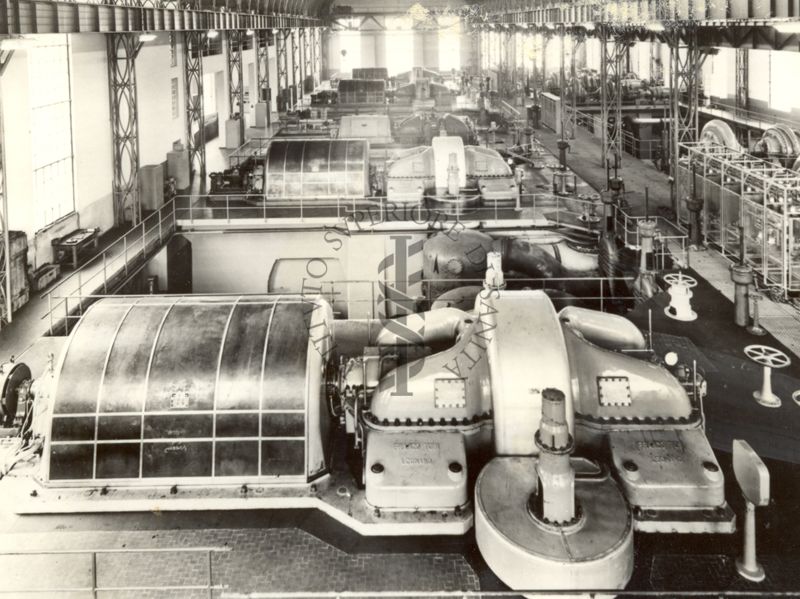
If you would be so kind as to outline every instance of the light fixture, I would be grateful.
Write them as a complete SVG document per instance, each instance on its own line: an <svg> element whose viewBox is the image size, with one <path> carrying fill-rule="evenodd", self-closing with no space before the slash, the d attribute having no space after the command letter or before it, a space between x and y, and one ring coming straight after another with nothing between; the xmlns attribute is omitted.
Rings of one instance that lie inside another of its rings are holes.
<svg viewBox="0 0 800 599"><path fill-rule="evenodd" d="M788 21L772 24L773 28L780 33L791 34L800 33L800 21Z"/></svg>
<svg viewBox="0 0 800 599"><path fill-rule="evenodd" d="M661 32L665 31L665 27L663 23L657 22L649 22L646 26L646 30L653 32Z"/></svg>
<svg viewBox="0 0 800 599"><path fill-rule="evenodd" d="M157 35L153 33L144 33L139 35L138 40L140 43L144 43L153 41L157 39Z"/></svg>
<svg viewBox="0 0 800 599"><path fill-rule="evenodd" d="M218 37L219 36L219 32L217 30L211 29L207 31L207 37L210 39L214 39Z"/></svg>
<svg viewBox="0 0 800 599"><path fill-rule="evenodd" d="M247 29L245 33L246 33L247 36L253 36L255 32L254 31L253 29Z"/></svg>

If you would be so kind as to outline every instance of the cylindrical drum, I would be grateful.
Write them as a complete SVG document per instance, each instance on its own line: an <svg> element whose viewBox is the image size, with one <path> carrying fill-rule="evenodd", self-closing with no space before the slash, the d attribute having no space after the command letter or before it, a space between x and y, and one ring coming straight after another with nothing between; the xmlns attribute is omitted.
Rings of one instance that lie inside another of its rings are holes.
<svg viewBox="0 0 800 599"><path fill-rule="evenodd" d="M273 198L290 200L294 198L314 199L347 198L363 198L369 196L369 142L365 140L339 139L282 139L272 141L267 151L265 163L265 188L267 199Z"/></svg>
<svg viewBox="0 0 800 599"><path fill-rule="evenodd" d="M58 363L51 393L52 401L43 476L46 482L91 481L170 483L242 483L281 480L304 482L326 470L327 422L322 373L330 351L331 308L325 301L293 296L209 297L147 297L137 298L107 298L92 305L73 330Z"/></svg>

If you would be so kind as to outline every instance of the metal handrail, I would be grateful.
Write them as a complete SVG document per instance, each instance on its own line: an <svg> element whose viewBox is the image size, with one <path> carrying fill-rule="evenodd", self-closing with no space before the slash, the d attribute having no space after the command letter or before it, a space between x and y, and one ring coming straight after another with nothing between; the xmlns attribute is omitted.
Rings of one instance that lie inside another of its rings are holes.
<svg viewBox="0 0 800 599"><path fill-rule="evenodd" d="M336 198L326 202L315 201L310 207L304 198L281 198L280 206L268 206L261 194L255 196L262 206L232 206L231 202L248 196L242 193L215 197L217 202L224 197L224 207L196 207L195 203L208 197L199 195L178 195L125 234L88 262L42 295L48 302L48 310L43 318L49 318L51 335L55 324L55 314L63 311L63 322L80 319L83 303L107 295L110 281L123 273L128 275L132 263L139 265L153 248L161 247L166 238L177 230L178 225L203 220L211 216L210 220L222 220L228 223L236 222L239 213L242 219L252 219L253 210L262 215L258 222L269 222L272 218L267 211L281 211L280 218L299 218L302 223L310 211L334 207L327 221L346 226L371 226L404 222L422 225L434 223L444 227L471 220L502 220L502 216L515 212L513 221L522 224L542 217L552 226L569 228L596 233L596 229L588 224L587 216L598 216L599 203L595 200L549 193L522 193L516 203L495 201L491 206L463 211L457 206L454 214L418 205L410 206L389 201L384 197L350 198ZM686 250L686 237L681 230L662 217L654 217L668 224L663 228L677 231L676 235L659 235L664 244L659 248L660 263L663 267L670 252L665 243L672 242L680 247L679 262L688 266L688 254ZM618 209L616 218L623 217L623 240L630 247L638 246L637 217L632 217ZM102 268L85 278L86 269L102 260ZM533 210L530 218L520 219L518 213L528 209ZM214 218L213 210L224 210L222 218ZM473 219L471 214L484 211ZM188 219L180 217L188 211ZM402 218L398 218L398 211L402 211ZM293 200L300 204L292 207ZM78 315L71 314L77 309Z"/></svg>
<svg viewBox="0 0 800 599"><path fill-rule="evenodd" d="M579 217L599 208L599 204L579 197L563 196L551 193L522 193L517 200L486 200L482 206L465 208L455 204L453 212L417 204L407 204L390 200L383 196L351 197L341 197L310 200L301 196L283 196L278 199L265 198L263 194L232 193L211 195L187 194L175 196L176 220L183 224L192 224L205 221L223 221L230 224L245 219L266 223L279 219L298 219L302 222L323 222L344 224L348 221L366 222L363 217L369 217L369 225L376 225L391 222L414 222L421 224L436 222L483 220L491 219L498 221L504 216L520 212L524 209L547 210L547 219L555 225L577 227L575 223L564 216ZM518 214L514 214L513 220L525 222Z"/></svg>
<svg viewBox="0 0 800 599"><path fill-rule="evenodd" d="M229 585L213 585L213 554L231 552L231 547L206 547L168 548L141 548L75 549L53 550L22 550L6 551L0 550L0 556L24 556L39 555L44 556L67 555L91 555L90 567L91 586L74 587L46 588L25 588L6 589L0 588L0 595L38 594L47 593L90 593L96 599L99 593L108 593L138 591L168 591L172 590L191 591L204 590L208 592L209 599L213 599L215 591L224 591ZM206 584L188 585L146 585L124 586L98 586L98 565L97 556L104 554L157 554L159 553L203 553L207 555Z"/></svg>
<svg viewBox="0 0 800 599"><path fill-rule="evenodd" d="M73 304L72 309L79 308L84 298L102 288L106 293L111 281L122 273L128 274L132 263L142 260L146 260L149 250L162 247L164 242L177 228L174 200L170 200L81 266L48 290L42 293L40 297L48 300L48 311L42 318L49 318L50 335L53 331L55 312L63 310L67 317L71 312L69 301L77 296L78 304ZM91 274L86 275L90 267L103 266ZM88 294L84 293L85 288L89 290Z"/></svg>

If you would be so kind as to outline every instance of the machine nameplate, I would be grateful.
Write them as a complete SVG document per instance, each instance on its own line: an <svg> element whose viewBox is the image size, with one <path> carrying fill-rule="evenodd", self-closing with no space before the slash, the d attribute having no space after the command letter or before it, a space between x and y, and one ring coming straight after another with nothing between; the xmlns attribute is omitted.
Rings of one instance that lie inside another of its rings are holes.
<svg viewBox="0 0 800 599"><path fill-rule="evenodd" d="M185 409L189 407L189 394L185 392L179 391L171 394L169 402L169 409Z"/></svg>
<svg viewBox="0 0 800 599"><path fill-rule="evenodd" d="M443 379L436 379L434 385L434 408L462 408L466 406L466 381L462 378L445 378Z"/></svg>
<svg viewBox="0 0 800 599"><path fill-rule="evenodd" d="M599 403L603 406L631 406L631 397L629 381L627 377L597 377Z"/></svg>
<svg viewBox="0 0 800 599"><path fill-rule="evenodd" d="M407 443L393 443L393 451L398 455L400 464L404 466L417 466L434 464L440 453L440 444L437 442L411 442Z"/></svg>

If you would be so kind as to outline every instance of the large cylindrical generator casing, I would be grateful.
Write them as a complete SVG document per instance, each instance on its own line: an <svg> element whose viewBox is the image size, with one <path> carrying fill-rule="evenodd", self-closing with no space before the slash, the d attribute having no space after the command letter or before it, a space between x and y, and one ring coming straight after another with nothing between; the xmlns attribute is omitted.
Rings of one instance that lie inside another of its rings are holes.
<svg viewBox="0 0 800 599"><path fill-rule="evenodd" d="M42 479L56 485L100 480L109 484L218 484L272 482L305 483L327 470L328 425L323 374L330 348L331 307L324 301L294 296L211 297L149 297L103 299L92 305L72 331L57 366L50 393L50 422L45 446Z"/></svg>
<svg viewBox="0 0 800 599"><path fill-rule="evenodd" d="M341 104L381 104L385 103L386 95L386 82L382 79L344 79L339 82L338 89L338 102Z"/></svg>
<svg viewBox="0 0 800 599"><path fill-rule="evenodd" d="M265 187L267 199L315 198L320 199L343 198L361 198L369 196L369 142L362 139L287 139L271 141L265 160Z"/></svg>

